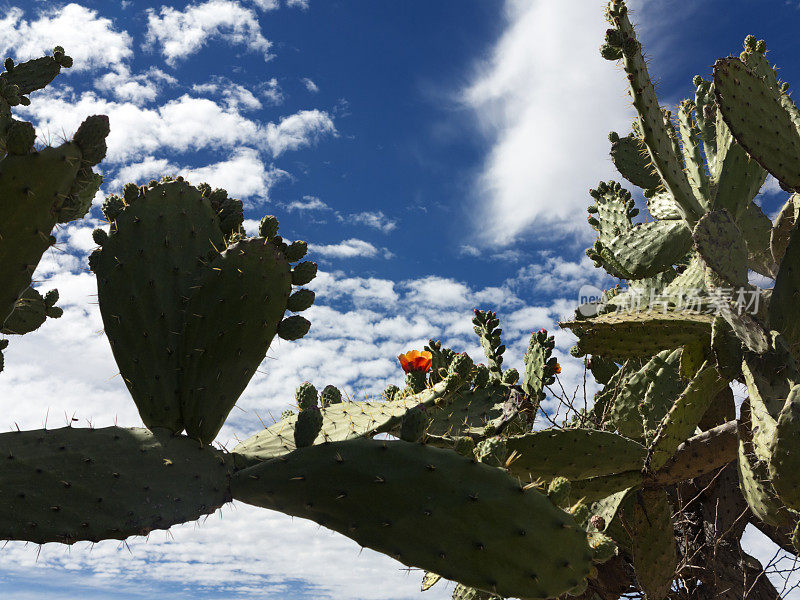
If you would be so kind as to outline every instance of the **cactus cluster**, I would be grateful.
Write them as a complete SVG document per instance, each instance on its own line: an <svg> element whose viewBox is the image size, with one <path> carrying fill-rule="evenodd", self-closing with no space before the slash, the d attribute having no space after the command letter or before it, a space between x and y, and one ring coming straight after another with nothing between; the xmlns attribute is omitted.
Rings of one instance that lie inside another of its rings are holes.
<svg viewBox="0 0 800 600"><path fill-rule="evenodd" d="M739 544L746 525L751 522L788 552L800 537L800 321L797 317L800 189L800 114L766 57L766 43L747 37L741 57L717 60L712 79L694 78L694 97L679 104L676 117L659 105L625 2L612 0L605 11L609 26L600 54L624 67L637 117L629 135L610 134L611 158L624 179L641 188L647 210L641 223L634 194L615 182L602 182L590 192L589 222L599 236L587 255L621 282L563 325L579 338L574 349L600 387L591 404L559 424L538 419L559 372L554 338L544 330L532 333L519 370L507 368L498 314L476 309L472 322L487 364L435 341L398 357L406 379L372 400L352 401L336 387L302 383L281 419L228 451L210 446L276 336L293 341L308 333L310 322L296 314L311 307L315 294L303 288L317 273L304 241L284 242L274 216L263 217L255 237L244 233L242 203L221 190L168 177L141 187L130 183L102 204L109 228L95 230L90 266L97 278L100 310L114 357L147 429L122 428L40 430L0 434L0 448L6 456L0 475L0 538L44 543L126 538L199 518L234 500L312 520L424 572L423 592L444 579L455 581L453 599L578 597L605 600L636 592L652 600L683 597L779 598L763 569ZM0 136L7 154L0 162L0 284L4 334L26 334L59 314L56 293L31 290L30 273L48 246L55 223L84 214L101 181L90 170L104 156L107 119L92 116L62 147L34 149L33 126L10 119L10 108L50 81L70 60L59 47L52 56L17 65L8 60L0 81ZM753 201L769 172L792 194L773 223ZM776 281L770 294L749 284L750 270ZM748 395L738 414L730 384L743 383ZM759 299L753 310L739 310L741 292ZM697 303L688 308L682 302L690 290Z"/></svg>

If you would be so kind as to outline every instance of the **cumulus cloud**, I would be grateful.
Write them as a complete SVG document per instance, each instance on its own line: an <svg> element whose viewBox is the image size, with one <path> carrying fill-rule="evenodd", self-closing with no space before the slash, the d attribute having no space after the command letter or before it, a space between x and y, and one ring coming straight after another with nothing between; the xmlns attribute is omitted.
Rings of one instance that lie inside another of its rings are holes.
<svg viewBox="0 0 800 600"><path fill-rule="evenodd" d="M142 107L130 102L119 102L103 98L92 92L77 95L67 90L47 89L40 96L43 101L33 103L21 112L35 121L40 132L50 133L75 132L84 114L108 114L112 125L108 141L108 154L104 164L124 163L161 150L184 153L206 148L227 149L249 144L276 157L288 151L315 144L325 135L335 135L336 131L332 118L325 112L316 110L302 111L283 118L277 123L263 123L246 117L235 107L222 105L208 98L198 98L185 94L156 107Z"/></svg>
<svg viewBox="0 0 800 600"><path fill-rule="evenodd" d="M174 66L182 59L197 52L211 40L219 39L231 44L243 45L252 51L262 52L268 60L271 43L262 35L257 14L253 11L232 0L208 0L202 3L189 5L182 11L169 6L163 6L157 11L151 8L147 10L146 48L158 48L168 65Z"/></svg>
<svg viewBox="0 0 800 600"><path fill-rule="evenodd" d="M276 157L288 150L293 150L316 143L323 135L336 135L336 130L332 118L327 112L315 109L311 110L303 110L282 119L277 123L269 123L266 127L266 142Z"/></svg>
<svg viewBox="0 0 800 600"><path fill-rule="evenodd" d="M477 219L486 242L503 245L511 243L518 235L531 230L546 231L550 234L582 232L588 236L588 229L582 216L587 201L586 190L599 180L610 178L612 171L608 157L607 132L613 129L627 132L632 114L624 98L625 82L613 63L601 59L597 49L603 38L602 7L596 3L507 0L506 7L508 25L486 62L479 66L473 82L464 92L464 101L474 109L477 122L490 141L490 148L478 180Z"/></svg>
<svg viewBox="0 0 800 600"><path fill-rule="evenodd" d="M176 78L155 67L151 67L143 73L133 74L127 64L121 64L116 66L114 70L98 77L95 81L95 88L121 101L127 101L136 105L142 105L155 100L165 85L174 85L178 82Z"/></svg>
<svg viewBox="0 0 800 600"><path fill-rule="evenodd" d="M359 239L351 238L336 244L319 245L314 244L309 245L309 250L325 258L333 258L337 259L348 258L374 258L378 257L389 258L393 256L391 252L386 249L381 249L369 242Z"/></svg>
<svg viewBox="0 0 800 600"><path fill-rule="evenodd" d="M74 60L73 71L85 71L99 68L106 69L130 59L133 54L131 37L126 31L118 31L110 19L98 16L98 12L75 3L70 3L61 7L43 8L35 19L26 20L22 9L15 7L5 8L0 23L0 55L13 57L18 61L38 57L51 52L56 45L61 45Z"/></svg>
<svg viewBox="0 0 800 600"><path fill-rule="evenodd" d="M253 92L246 87L223 77L215 76L212 81L201 84L194 84L191 89L196 93L220 98L228 110L238 111L241 110L256 110L262 108L262 104ZM277 85L277 80L273 80Z"/></svg>
<svg viewBox="0 0 800 600"><path fill-rule="evenodd" d="M269 191L277 182L289 176L287 172L272 165L265 165L256 150L249 148L240 148L233 151L229 159L198 167L194 166L175 164L166 159L159 159L149 156L138 162L128 164L117 171L116 176L110 183L110 189L116 191L129 181L141 184L152 179L158 179L164 175L181 175L194 184L205 182L212 186L226 189L231 196L247 200L250 206L266 203L269 198Z"/></svg>

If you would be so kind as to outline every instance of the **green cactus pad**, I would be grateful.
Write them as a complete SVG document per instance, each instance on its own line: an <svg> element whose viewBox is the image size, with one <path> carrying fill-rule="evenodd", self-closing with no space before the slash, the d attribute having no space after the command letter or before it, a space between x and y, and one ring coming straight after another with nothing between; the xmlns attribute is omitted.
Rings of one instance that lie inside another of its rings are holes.
<svg viewBox="0 0 800 600"><path fill-rule="evenodd" d="M544 387L554 382L558 364L556 358L551 356L555 345L554 336L548 336L545 329L532 334L528 347L523 359L525 369L522 385L523 391L536 403L540 402L545 398Z"/></svg>
<svg viewBox="0 0 800 600"><path fill-rule="evenodd" d="M791 117L782 104L779 90L767 80L751 71L737 58L730 57L716 61L714 68L714 88L718 106L725 121L737 141L754 160L781 182L791 188L800 187L800 135L793 122Z"/></svg>
<svg viewBox="0 0 800 600"><path fill-rule="evenodd" d="M69 195L64 199L59 208L57 217L59 223L64 223L83 218L90 210L95 196L102 185L103 181L103 177L95 172L87 165L83 165L79 171L74 183L70 190Z"/></svg>
<svg viewBox="0 0 800 600"><path fill-rule="evenodd" d="M748 285L748 270L747 265L748 251L741 232L730 213L723 209L706 213L697 223L692 234L695 248L706 264L710 268L729 285L738 288Z"/></svg>
<svg viewBox="0 0 800 600"><path fill-rule="evenodd" d="M687 349L694 344L690 344L681 349L677 349L671 352L665 357L660 354L653 357L644 368L649 382L643 399L641 399L637 407L644 430L646 443L651 443L660 423L685 388L685 382L681 372L681 365L686 362ZM636 400L628 394L620 394L620 402L624 398L631 402ZM699 367L705 361L701 359Z"/></svg>
<svg viewBox="0 0 800 600"><path fill-rule="evenodd" d="M771 328L780 332L797 356L800 349L800 320L797 313L798 301L800 297L800 235L796 226L792 232L778 271L769 306L769 320Z"/></svg>
<svg viewBox="0 0 800 600"><path fill-rule="evenodd" d="M319 408L314 407L306 409L300 410L296 418L294 429L294 441L297 448L307 447L312 445L322 429L323 421L323 417Z"/></svg>
<svg viewBox="0 0 800 600"><path fill-rule="evenodd" d="M23 335L31 332L43 325L47 317L54 318L59 318L62 313L61 309L56 307L45 299L37 290L31 287L25 290L15 304L13 311L3 324L2 333L6 335Z"/></svg>
<svg viewBox="0 0 800 600"><path fill-rule="evenodd" d="M338 404L342 402L342 395L339 389L332 385L326 385L323 389L320 395L321 403L323 407L335 404Z"/></svg>
<svg viewBox="0 0 800 600"><path fill-rule="evenodd" d="M0 263L3 267L0 277L0 322L5 322L20 294L30 286L32 275L43 254L52 244L51 231L56 223L55 209L71 187L80 166L81 152L75 144L68 143L56 148L51 147L23 156L6 156L0 163Z"/></svg>
<svg viewBox="0 0 800 600"><path fill-rule="evenodd" d="M713 364L707 363L698 372L681 395L677 398L669 411L660 424L655 434L649 453L647 461L647 468L652 472L658 471L675 452L680 444L691 437L714 397L727 383L720 375Z"/></svg>
<svg viewBox="0 0 800 600"><path fill-rule="evenodd" d="M650 161L659 175L662 182L681 208L682 213L689 223L693 223L704 211L692 190L679 155L673 127L665 119L659 104L636 33L628 17L627 11L608 12L609 23L618 31L621 38L627 41L628 52L623 52L623 66L628 76L629 91L638 116L638 126L650 157Z"/></svg>
<svg viewBox="0 0 800 600"><path fill-rule="evenodd" d="M8 154L17 155L25 155L32 151L36 136L35 129L31 123L16 120L12 120L6 130L6 150Z"/></svg>
<svg viewBox="0 0 800 600"><path fill-rule="evenodd" d="M431 435L444 436L456 436L467 435L471 433L482 433L485 426L502 415L505 399L505 388L498 386L489 386L485 388L477 388L473 390L463 390L450 396L446 402L440 402L435 410L431 410L429 415L431 419L427 432Z"/></svg>
<svg viewBox="0 0 800 600"><path fill-rule="evenodd" d="M13 70L4 72L0 75L8 85L14 85L18 86L20 95L27 95L34 91L42 89L52 82L59 73L62 67L63 60L60 62L52 56L46 56L13 65Z"/></svg>
<svg viewBox="0 0 800 600"><path fill-rule="evenodd" d="M519 436L510 436L506 441L509 454L515 455L509 465L510 472L519 476L522 480L549 479L557 475L573 480L609 475L642 468L647 456L647 449L635 441L611 432L588 429L553 429L538 431Z"/></svg>
<svg viewBox="0 0 800 600"><path fill-rule="evenodd" d="M640 469L633 471L628 471L611 475L571 481L571 487L570 498L572 502L582 501L588 503L592 503L618 492L632 488L637 488L643 483L644 478Z"/></svg>
<svg viewBox="0 0 800 600"><path fill-rule="evenodd" d="M183 429L179 394L181 389L181 333L184 328L184 309L205 258L217 248L225 248L217 218L207 199L195 188L182 181L170 181L142 190L141 195L115 216L109 236L101 248L92 255L90 265L97 276L98 298L105 328L117 365L147 427L165 427L177 432Z"/></svg>
<svg viewBox="0 0 800 600"><path fill-rule="evenodd" d="M448 392L449 381L445 380L415 396L407 396L387 402L344 402L327 406L321 409L323 420L321 431L315 441L319 443L345 440L364 436L368 437L376 434L390 431L398 427L407 411L418 406L432 407L436 402L448 397L453 392ZM282 456L295 449L294 430L297 419L297 415L291 415L259 432L235 447L233 452L239 455L238 461L261 461Z"/></svg>
<svg viewBox="0 0 800 600"><path fill-rule="evenodd" d="M705 162L700 148L701 134L694 117L695 104L690 100L684 100L679 104L678 120L682 154L690 186L694 194L705 207L708 194L709 184L708 175L705 169Z"/></svg>
<svg viewBox="0 0 800 600"><path fill-rule="evenodd" d="M776 218L771 232L770 243L771 253L775 262L780 264L788 247L791 236L800 215L800 194L791 194L789 199L784 205Z"/></svg>
<svg viewBox="0 0 800 600"><path fill-rule="evenodd" d="M615 166L622 176L630 182L643 189L656 189L662 184L658 174L650 163L646 145L632 133L625 137L618 137L611 145L610 155Z"/></svg>
<svg viewBox="0 0 800 600"><path fill-rule="evenodd" d="M670 194L666 192L658 192L646 198L646 203L648 211L653 217L659 220L676 220L682 218L680 210L678 206Z"/></svg>
<svg viewBox="0 0 800 600"><path fill-rule="evenodd" d="M58 542L69 544L83 540L123 539L199 518L214 511L231 499L228 482L229 471L226 459L222 453L182 436L174 436L166 430L127 429L116 427L97 429L68 428L63 429L10 432L0 435L0 449L4 457L0 489L0 538L7 540L24 540L37 543Z"/></svg>
<svg viewBox="0 0 800 600"><path fill-rule="evenodd" d="M711 347L717 364L717 368L724 377L729 380L738 379L741 375L741 366L743 358L741 342L736 335L731 325L722 316L717 316L714 321L712 327L712 336Z"/></svg>
<svg viewBox="0 0 800 600"><path fill-rule="evenodd" d="M281 254L263 238L249 238L233 244L212 260L203 270L192 287L190 299L186 307L185 328L179 348L182 358L181 410L187 434L206 443L212 442L230 411L264 359L285 311L291 288L289 265Z"/></svg>
<svg viewBox="0 0 800 600"><path fill-rule="evenodd" d="M649 600L663 600L669 593L677 565L677 554L672 521L672 511L665 490L650 490L639 492L641 494L633 504L632 535L633 545L632 549L634 570L639 584Z"/></svg>
<svg viewBox="0 0 800 600"><path fill-rule="evenodd" d="M775 429L775 433L770 445L769 472L774 489L786 506L800 512L800 453L798 453L797 443L800 438L800 386L793 386L778 417Z"/></svg>
<svg viewBox="0 0 800 600"><path fill-rule="evenodd" d="M745 209L743 216L739 218L737 224L742 233L748 249L748 267L760 274L774 279L777 272L777 266L772 254L771 243L772 221L755 202L750 202Z"/></svg>
<svg viewBox="0 0 800 600"><path fill-rule="evenodd" d="M691 249L691 233L683 221L671 220L669 221L658 221L641 224L618 236L609 244L608 249L627 272L630 273L632 279L639 279L656 275L678 262Z"/></svg>
<svg viewBox="0 0 800 600"><path fill-rule="evenodd" d="M618 359L634 358L650 356L665 349L674 349L699 339L710 341L711 326L713 315L684 312L675 312L650 309L636 313L610 313L589 319L564 322L560 325L571 330L579 337L578 347L586 354L593 354Z"/></svg>
<svg viewBox="0 0 800 600"><path fill-rule="evenodd" d="M735 219L739 219L747 207L757 195L766 178L767 173L755 160L751 159L742 147L733 138L727 125L719 118L717 125L717 176L713 182L715 186L715 194L710 208L714 211L726 209Z"/></svg>
<svg viewBox="0 0 800 600"><path fill-rule="evenodd" d="M556 596L584 581L591 567L591 552L584 532L569 514L553 506L545 496L534 490L522 491L519 483L500 469L483 465L453 452L400 441L357 439L308 447L286 456L283 460L266 462L236 473L231 484L235 499L314 521L354 539L359 544L383 552L408 565L423 568L464 584L501 595L523 598L544 598Z"/></svg>
<svg viewBox="0 0 800 600"><path fill-rule="evenodd" d="M506 439L498 436L494 436L481 441L475 446L474 454L477 460L488 465L498 467L505 467L508 458L509 452Z"/></svg>
<svg viewBox="0 0 800 600"><path fill-rule="evenodd" d="M797 520L787 508L779 497L770 480L768 463L756 455L752 437L752 431L749 425L749 412L748 403L744 402L742 409L742 419L745 425L740 428L740 435L737 465L741 492L748 505L755 516L766 524L775 526L788 528L792 527Z"/></svg>

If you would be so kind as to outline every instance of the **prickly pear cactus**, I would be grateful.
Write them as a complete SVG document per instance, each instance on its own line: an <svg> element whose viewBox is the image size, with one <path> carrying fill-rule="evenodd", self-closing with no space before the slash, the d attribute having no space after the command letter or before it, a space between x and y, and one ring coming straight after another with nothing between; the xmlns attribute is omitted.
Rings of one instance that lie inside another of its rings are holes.
<svg viewBox="0 0 800 600"><path fill-rule="evenodd" d="M275 215L264 216L252 238L243 231L243 204L225 191L169 177L107 197L102 207L109 228L93 232L98 248L90 257L106 334L126 385L148 429L60 429L0 434L0 538L40 543L127 538L207 515L232 499L314 521L425 572L423 591L445 578L456 582L452 598L617 598L634 592L657 600L685 590L688 597L745 597L741 581L756 581L759 597L779 597L762 568L739 545L749 522L790 552L800 537L799 422L798 215L800 204L793 192L773 223L754 201L769 171L786 190L800 190L800 113L766 57L766 43L747 37L741 57L717 60L712 78L694 77L692 95L673 111L660 105L625 1L610 1L602 56L621 64L637 116L629 135L610 134L611 158L623 178L643 191L641 214L634 193L612 180L590 190L589 223L598 235L587 256L620 281L562 325L579 339L571 353L584 361L599 391L582 407L551 389L559 372L554 337L542 330L533 334L523 357L510 368L496 312L476 309L471 320L487 365L434 341L398 356L403 377L374 399L357 401L330 384L319 392L309 381L298 386L292 410L227 453L210 446L276 336L295 341L309 332L310 322L299 314L312 306L316 295L305 287L318 272L304 241L285 242ZM6 336L28 333L61 314L54 291L43 296L31 286L31 273L51 243L54 225L84 216L103 181L92 169L105 156L108 119L89 116L70 141L57 148L37 147L33 125L13 119L11 112L73 61L58 47L51 56L18 64L8 59L0 82L0 323ZM737 420L732 382L743 383L748 393ZM751 270L776 281L771 292L750 285ZM560 423L548 408L558 398L568 414ZM759 301L753 308L739 305L743 293Z"/></svg>

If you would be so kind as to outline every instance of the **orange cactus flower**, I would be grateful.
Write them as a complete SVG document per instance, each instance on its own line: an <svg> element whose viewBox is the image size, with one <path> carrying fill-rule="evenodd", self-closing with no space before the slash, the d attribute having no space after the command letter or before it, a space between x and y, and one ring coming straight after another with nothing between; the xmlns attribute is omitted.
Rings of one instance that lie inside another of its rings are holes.
<svg viewBox="0 0 800 600"><path fill-rule="evenodd" d="M560 364L558 363L556 363L555 369L555 373L558 374L559 374L562 372L562 368Z"/></svg>
<svg viewBox="0 0 800 600"><path fill-rule="evenodd" d="M413 350L398 356L401 366L406 373L413 371L429 372L432 362L432 354L427 351L421 351Z"/></svg>

